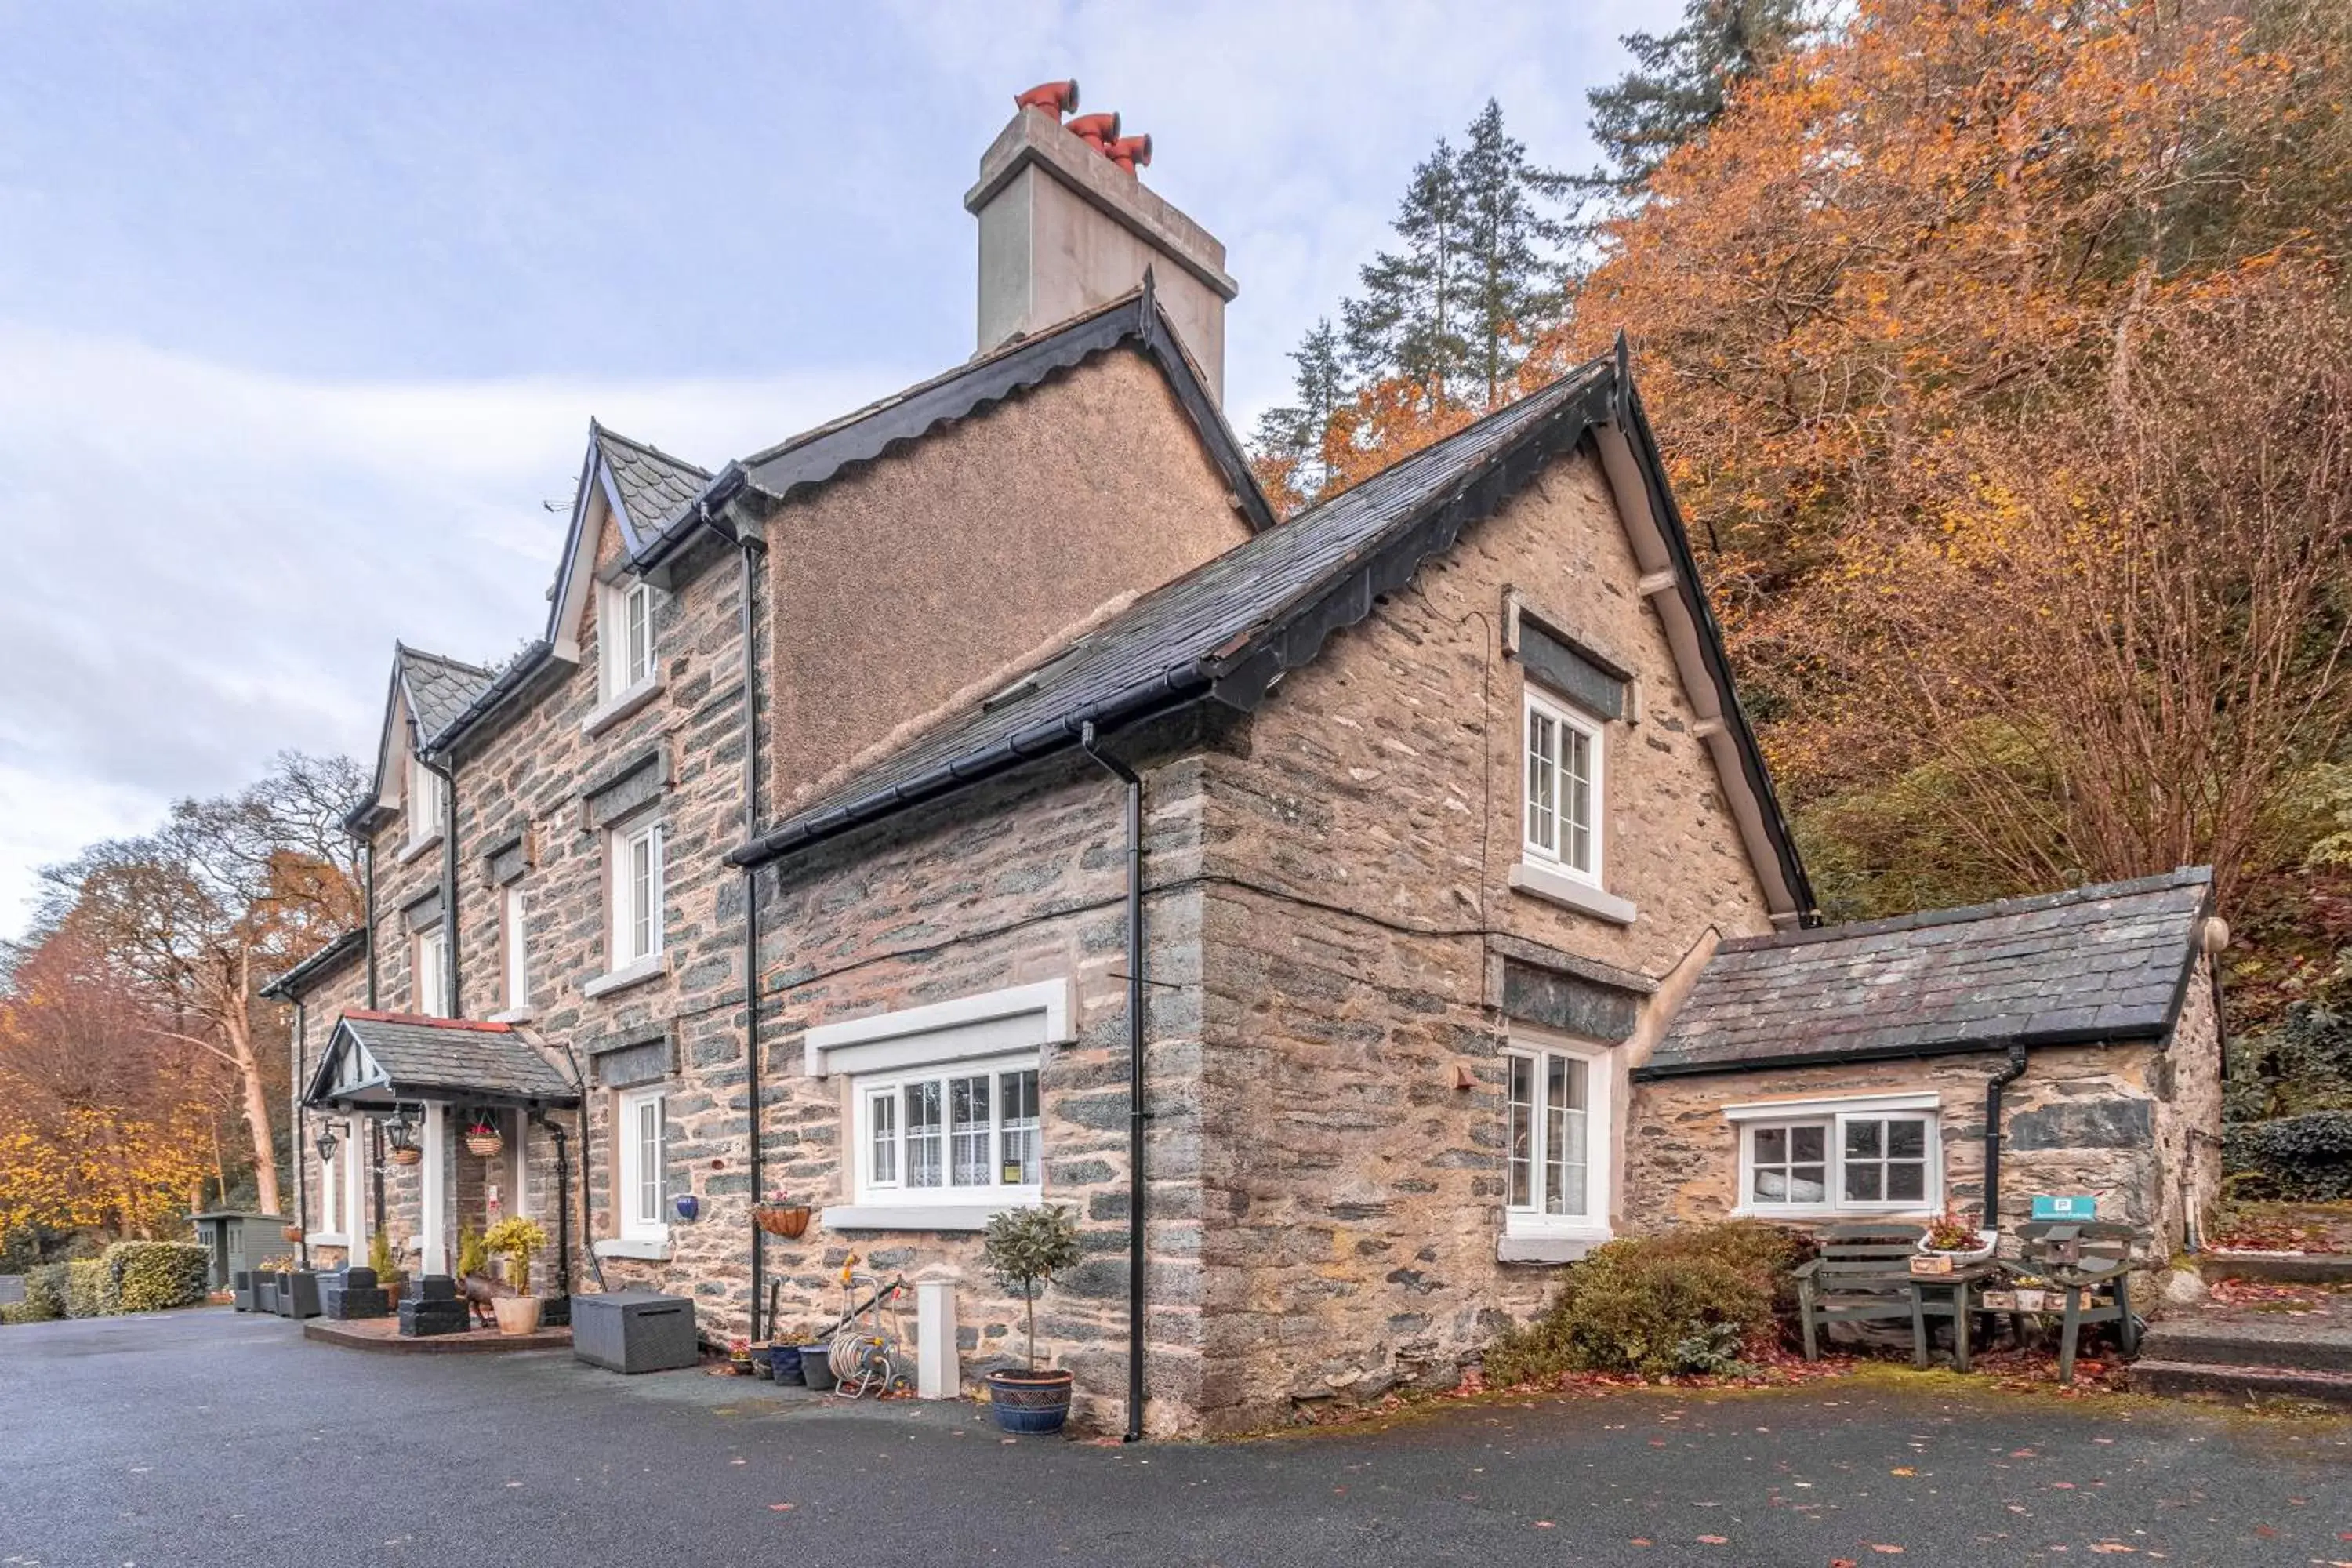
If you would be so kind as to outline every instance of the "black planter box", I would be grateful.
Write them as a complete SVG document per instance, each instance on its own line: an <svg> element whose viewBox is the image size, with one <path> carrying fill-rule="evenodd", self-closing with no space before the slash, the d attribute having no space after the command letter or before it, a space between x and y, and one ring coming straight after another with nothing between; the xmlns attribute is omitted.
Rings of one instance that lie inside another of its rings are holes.
<svg viewBox="0 0 2352 1568"><path fill-rule="evenodd" d="M698 1358L693 1300L638 1289L617 1292L575 1295L570 1300L574 1354L579 1359L617 1373L636 1373L695 1366Z"/></svg>
<svg viewBox="0 0 2352 1568"><path fill-rule="evenodd" d="M277 1277L275 1310L279 1315L297 1321L321 1314L320 1278L316 1272L305 1270Z"/></svg>
<svg viewBox="0 0 2352 1568"><path fill-rule="evenodd" d="M365 1320L385 1317L392 1311L386 1292L378 1287L373 1270L360 1267L324 1276L320 1279L320 1304L323 1314L332 1321Z"/></svg>
<svg viewBox="0 0 2352 1568"><path fill-rule="evenodd" d="M257 1309L254 1274L247 1270L235 1270L232 1275L232 1289L235 1310L239 1312L254 1312Z"/></svg>
<svg viewBox="0 0 2352 1568"><path fill-rule="evenodd" d="M429 1337L467 1331L469 1315L464 1302L453 1300L410 1299L402 1300L398 1310L399 1333L404 1337Z"/></svg>
<svg viewBox="0 0 2352 1568"><path fill-rule="evenodd" d="M543 1299L540 1321L542 1327L569 1327L572 1321L571 1298L567 1295Z"/></svg>
<svg viewBox="0 0 2352 1568"><path fill-rule="evenodd" d="M268 1272L255 1274L253 1282L254 1311L274 1315L278 1313L278 1276Z"/></svg>

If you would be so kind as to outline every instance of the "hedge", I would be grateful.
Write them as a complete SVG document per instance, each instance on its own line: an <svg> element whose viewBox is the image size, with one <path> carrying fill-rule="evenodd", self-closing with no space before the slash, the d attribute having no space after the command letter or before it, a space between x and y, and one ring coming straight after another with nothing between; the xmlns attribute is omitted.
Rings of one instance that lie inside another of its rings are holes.
<svg viewBox="0 0 2352 1568"><path fill-rule="evenodd" d="M114 1310L111 1297L111 1271L101 1258L74 1261L68 1264L64 1296L67 1314L69 1318L83 1319L105 1315Z"/></svg>
<svg viewBox="0 0 2352 1568"><path fill-rule="evenodd" d="M1508 1331L1486 1351L1484 1371L1496 1386L1547 1380L1572 1372L1634 1373L1649 1377L1728 1373L1738 1370L1747 1355L1769 1351L1794 1313L1792 1268L1814 1250L1808 1237L1784 1228L1753 1221L1738 1221L1608 1243L1568 1268L1553 1304L1533 1324Z"/></svg>
<svg viewBox="0 0 2352 1568"><path fill-rule="evenodd" d="M158 1241L123 1241L110 1247L101 1260L110 1272L110 1310L125 1313L161 1310L197 1303L205 1297L208 1280L207 1251L198 1244Z"/></svg>
<svg viewBox="0 0 2352 1568"><path fill-rule="evenodd" d="M2237 1195L2305 1202L2333 1202L2352 1199L2352 1110L2321 1110L2264 1121L2232 1123L2225 1126L2224 1165L2233 1175L2230 1187Z"/></svg>
<svg viewBox="0 0 2352 1568"><path fill-rule="evenodd" d="M206 1292L208 1268L205 1248L192 1243L131 1240L115 1243L100 1258L36 1268L26 1274L26 1300L0 1310L0 1321L12 1324L166 1310L202 1301Z"/></svg>

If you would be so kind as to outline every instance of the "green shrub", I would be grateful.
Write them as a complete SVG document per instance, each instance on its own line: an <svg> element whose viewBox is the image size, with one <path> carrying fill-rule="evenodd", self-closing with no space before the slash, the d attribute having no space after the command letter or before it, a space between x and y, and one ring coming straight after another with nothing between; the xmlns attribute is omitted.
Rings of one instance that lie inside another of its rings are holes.
<svg viewBox="0 0 2352 1568"><path fill-rule="evenodd" d="M58 1263L33 1267L25 1274L26 1292L18 1321L41 1321L63 1319L67 1315L66 1292L68 1264Z"/></svg>
<svg viewBox="0 0 2352 1568"><path fill-rule="evenodd" d="M1572 1372L1629 1373L1652 1377L1734 1372L1747 1356L1772 1348L1794 1313L1794 1285L1789 1272L1811 1253L1811 1242L1797 1233L1757 1221L1736 1222L1608 1243L1568 1269L1553 1303L1532 1324L1508 1331L1486 1351L1486 1379L1497 1385L1547 1380Z"/></svg>
<svg viewBox="0 0 2352 1568"><path fill-rule="evenodd" d="M206 1293L208 1272L206 1249L194 1243L131 1240L116 1243L102 1258L110 1278L110 1310L126 1313L162 1310L200 1302Z"/></svg>
<svg viewBox="0 0 2352 1568"><path fill-rule="evenodd" d="M107 1315L114 1310L111 1295L111 1271L103 1258L79 1260L68 1264L64 1298L67 1317L83 1319Z"/></svg>
<svg viewBox="0 0 2352 1568"><path fill-rule="evenodd" d="M2246 1199L2263 1197L2303 1202L2332 1202L2352 1199L2352 1110L2334 1110L2263 1121L2226 1124L2224 1131L2224 1169L2234 1173L2229 1179L2231 1196Z"/></svg>

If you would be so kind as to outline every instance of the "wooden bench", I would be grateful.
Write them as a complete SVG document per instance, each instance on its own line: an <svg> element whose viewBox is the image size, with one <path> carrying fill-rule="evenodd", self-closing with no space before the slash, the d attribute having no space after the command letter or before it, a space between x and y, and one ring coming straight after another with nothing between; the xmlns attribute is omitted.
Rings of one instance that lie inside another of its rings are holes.
<svg viewBox="0 0 2352 1568"><path fill-rule="evenodd" d="M2018 1226L2018 1271L2042 1280L2064 1296L2059 1361L2060 1384L2070 1384L2083 1325L2114 1321L2122 1352L2127 1357L2137 1352L2139 1333L2130 1303L2129 1277L2132 1249L2140 1234L2126 1224L2092 1221L2034 1221Z"/></svg>
<svg viewBox="0 0 2352 1568"><path fill-rule="evenodd" d="M1804 1352L1808 1360L1819 1359L1819 1328L1840 1321L1896 1321L1916 1325L1915 1299L1908 1266L1925 1229L1914 1224L1839 1225L1824 1234L1821 1255L1796 1268ZM1919 1349L1915 1327L1915 1353Z"/></svg>

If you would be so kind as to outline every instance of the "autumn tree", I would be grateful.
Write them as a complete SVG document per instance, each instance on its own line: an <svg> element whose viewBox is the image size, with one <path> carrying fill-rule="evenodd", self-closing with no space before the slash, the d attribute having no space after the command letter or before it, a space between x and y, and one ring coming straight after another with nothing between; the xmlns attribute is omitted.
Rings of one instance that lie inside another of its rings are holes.
<svg viewBox="0 0 2352 1568"><path fill-rule="evenodd" d="M277 1009L257 995L262 984L357 920L356 877L339 825L341 809L361 787L357 768L346 759L318 759L287 752L268 779L234 796L180 802L163 828L149 836L95 845L72 864L51 869L44 927L102 952L116 982L140 997L149 1034L225 1067L236 1083L259 1200L266 1212L279 1205L272 1113L286 1068Z"/></svg>
<svg viewBox="0 0 2352 1568"><path fill-rule="evenodd" d="M1668 155L1696 139L1727 112L1734 90L1807 35L1811 23L1801 0L1685 0L1681 26L1664 35L1636 32L1620 37L1636 65L1612 83L1588 90L1589 131L1602 154L1605 166L1574 182L1583 193L1620 199L1645 195L1650 178Z"/></svg>

